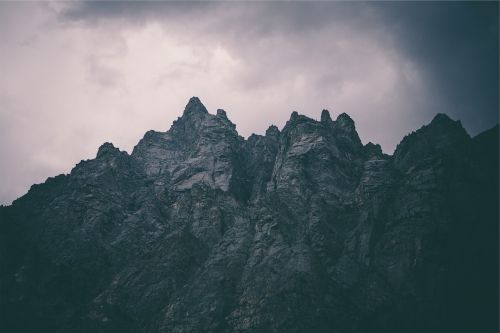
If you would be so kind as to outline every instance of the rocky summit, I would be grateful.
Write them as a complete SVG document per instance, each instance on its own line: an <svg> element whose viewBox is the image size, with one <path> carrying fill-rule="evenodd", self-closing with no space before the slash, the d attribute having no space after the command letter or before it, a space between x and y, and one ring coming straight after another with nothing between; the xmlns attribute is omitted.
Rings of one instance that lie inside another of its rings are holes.
<svg viewBox="0 0 500 333"><path fill-rule="evenodd" d="M379 145L361 142L352 119L346 113L333 117L324 109L318 121L294 112L282 130L271 125L264 136L241 137L223 109L211 114L195 96L167 132L148 131L130 155L107 142L100 147L95 159L79 162L69 174L47 179L45 183L32 186L27 194L0 210L0 331L5 332L431 332L497 332L498 326L498 126L471 139L460 123L440 113L430 123L405 137L391 156L383 153Z"/></svg>

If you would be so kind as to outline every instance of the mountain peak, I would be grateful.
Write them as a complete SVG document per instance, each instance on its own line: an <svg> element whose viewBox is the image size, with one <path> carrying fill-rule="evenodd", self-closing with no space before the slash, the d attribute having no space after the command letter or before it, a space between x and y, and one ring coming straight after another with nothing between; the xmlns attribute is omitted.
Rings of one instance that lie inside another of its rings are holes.
<svg viewBox="0 0 500 333"><path fill-rule="evenodd" d="M208 113L208 111L207 110L198 97L191 97L185 108L184 113L184 114L191 113Z"/></svg>
<svg viewBox="0 0 500 333"><path fill-rule="evenodd" d="M226 110L221 109L217 109L216 114L217 116L227 119L227 115L225 111Z"/></svg>
<svg viewBox="0 0 500 333"><path fill-rule="evenodd" d="M336 122L338 123L345 126L354 126L354 122L350 116L346 113L342 113L337 117Z"/></svg>
<svg viewBox="0 0 500 333"><path fill-rule="evenodd" d="M329 111L327 109L323 109L321 113L321 122L324 123L331 123L332 121Z"/></svg>
<svg viewBox="0 0 500 333"><path fill-rule="evenodd" d="M277 126L273 125L270 125L266 131L266 136L279 136L280 131L279 130Z"/></svg>
<svg viewBox="0 0 500 333"><path fill-rule="evenodd" d="M398 144L394 153L395 164L398 168L406 170L420 161L425 161L428 157L439 156L446 154L452 154L457 150L452 147L462 147L470 138L470 137L459 121L454 121L445 114L439 112L429 124L423 126L419 129L404 137L402 141Z"/></svg>
<svg viewBox="0 0 500 333"><path fill-rule="evenodd" d="M498 130L489 132L471 141L458 123L441 114L434 121L403 140L393 157L384 154L378 144L362 145L351 118L343 113L331 125L327 111L323 111L322 122L294 112L282 131L271 125L264 135L252 135L245 141L220 109L215 116L206 112L198 97L191 99L185 109L188 113L177 119L168 132L148 131L130 155L108 142L99 147L98 158L80 162L69 174L32 187L28 193L8 207L0 207L0 293L3 331L66 331L133 332L148 329L155 332L253 331L266 332L340 331L358 333L372 327L380 331L455 331L460 327L475 327L488 321L478 331L494 331L497 299L489 298L497 284L498 248ZM449 296L450 286L475 298Z"/></svg>
<svg viewBox="0 0 500 333"><path fill-rule="evenodd" d="M455 121L450 118L447 114L443 113L438 113L432 120L430 124L434 125L439 124L452 124L456 123Z"/></svg>
<svg viewBox="0 0 500 333"><path fill-rule="evenodd" d="M371 142L368 142L364 147L365 153L369 156L374 156L379 157L383 155L382 149L380 145L379 144L375 144Z"/></svg>
<svg viewBox="0 0 500 333"><path fill-rule="evenodd" d="M119 153L120 151L119 149L115 147L112 143L108 142L106 142L100 146L97 153L97 158L107 155L111 153Z"/></svg>
<svg viewBox="0 0 500 333"><path fill-rule="evenodd" d="M427 126L432 129L439 134L442 135L446 133L450 134L454 132L454 135L465 136L469 136L463 127L461 122L458 120L453 120L447 115L443 113L438 113Z"/></svg>

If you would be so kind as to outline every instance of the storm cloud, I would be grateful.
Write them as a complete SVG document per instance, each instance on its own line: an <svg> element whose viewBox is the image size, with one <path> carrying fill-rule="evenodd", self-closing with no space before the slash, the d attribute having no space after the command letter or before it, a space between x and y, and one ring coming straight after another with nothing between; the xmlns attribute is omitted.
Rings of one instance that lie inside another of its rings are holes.
<svg viewBox="0 0 500 333"><path fill-rule="evenodd" d="M72 2L0 3L0 64L2 71L0 78L0 173L2 178L0 202L7 203L26 192L30 185L60 173L66 173L81 159L93 158L99 145L108 140L129 153L147 129L166 130L181 113L189 97L198 96L211 112L223 107L241 135L262 134L271 123L281 128L294 110L317 119L322 109L327 108L335 115L346 111L354 120L362 141L380 143L386 153L391 153L404 135L430 121L439 111L461 121L472 136L498 123L498 3L494 2L120 2Z"/></svg>

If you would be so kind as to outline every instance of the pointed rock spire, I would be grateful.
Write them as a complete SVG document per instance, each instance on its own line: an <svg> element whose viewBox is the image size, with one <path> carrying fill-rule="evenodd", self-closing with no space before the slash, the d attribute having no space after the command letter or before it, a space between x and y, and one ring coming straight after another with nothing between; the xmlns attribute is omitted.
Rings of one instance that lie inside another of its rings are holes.
<svg viewBox="0 0 500 333"><path fill-rule="evenodd" d="M219 118L220 117L227 119L227 115L225 111L226 110L221 109L217 109L216 114Z"/></svg>
<svg viewBox="0 0 500 333"><path fill-rule="evenodd" d="M321 122L324 123L331 123L332 121L329 111L327 109L323 109L321 113Z"/></svg>
<svg viewBox="0 0 500 333"><path fill-rule="evenodd" d="M346 145L349 146L352 151L359 151L363 146L360 139L355 127L355 123L349 115L345 113L341 113L336 119L333 126L336 137L342 139Z"/></svg>
<svg viewBox="0 0 500 333"><path fill-rule="evenodd" d="M193 113L208 113L208 112L204 105L203 105L198 97L191 97L188 103L185 108L184 113L184 114Z"/></svg>

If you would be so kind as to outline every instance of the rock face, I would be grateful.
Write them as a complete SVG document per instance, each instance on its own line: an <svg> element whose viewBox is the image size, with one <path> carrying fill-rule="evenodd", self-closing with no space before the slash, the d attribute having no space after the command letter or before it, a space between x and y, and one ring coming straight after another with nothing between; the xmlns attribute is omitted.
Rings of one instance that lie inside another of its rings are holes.
<svg viewBox="0 0 500 333"><path fill-rule="evenodd" d="M222 109L212 116L194 96L181 116L167 132L148 131L130 155L107 143L100 147L95 159L80 162L68 175L60 175L32 188L9 207L0 207L0 277L1 331L109 332L477 332L498 330L498 127L471 139L459 122L440 114L428 125L405 137L392 156L383 154L379 144L362 145L350 116L341 113L334 122L327 110L323 110L320 122L294 112L282 131L271 125L264 136L240 137Z"/></svg>

